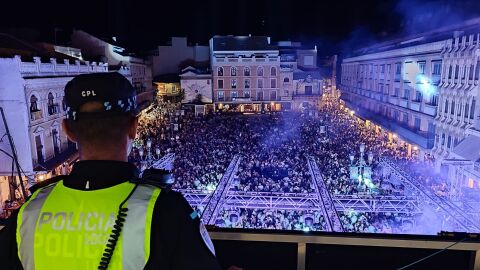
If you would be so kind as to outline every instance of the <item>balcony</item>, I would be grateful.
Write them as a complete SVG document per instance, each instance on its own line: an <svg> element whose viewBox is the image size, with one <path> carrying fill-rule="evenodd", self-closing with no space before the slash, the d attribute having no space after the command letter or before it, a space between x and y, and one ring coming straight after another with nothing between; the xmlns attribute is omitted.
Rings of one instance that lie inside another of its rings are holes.
<svg viewBox="0 0 480 270"><path fill-rule="evenodd" d="M423 112L429 115L434 116L435 116L437 107L436 105L426 104L425 105L423 109Z"/></svg>
<svg viewBox="0 0 480 270"><path fill-rule="evenodd" d="M409 106L411 110L418 111L420 111L420 107L421 101L413 101L409 104L411 105Z"/></svg>
<svg viewBox="0 0 480 270"><path fill-rule="evenodd" d="M394 105L398 105L398 97L392 96L390 97L389 97L388 101L389 103Z"/></svg>
<svg viewBox="0 0 480 270"><path fill-rule="evenodd" d="M33 121L39 120L43 118L43 115L41 110L36 111L30 112L32 122Z"/></svg>
<svg viewBox="0 0 480 270"><path fill-rule="evenodd" d="M406 108L408 107L407 102L408 100L403 98L399 100L399 104L398 105L402 107Z"/></svg>
<svg viewBox="0 0 480 270"><path fill-rule="evenodd" d="M60 108L59 104L52 104L48 106L48 112L49 116L55 115L59 113L60 112Z"/></svg>

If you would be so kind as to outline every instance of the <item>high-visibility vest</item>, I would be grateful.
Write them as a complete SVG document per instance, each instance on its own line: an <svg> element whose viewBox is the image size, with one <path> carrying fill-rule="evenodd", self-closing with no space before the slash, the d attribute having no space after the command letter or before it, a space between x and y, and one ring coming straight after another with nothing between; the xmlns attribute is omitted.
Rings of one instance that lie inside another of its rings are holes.
<svg viewBox="0 0 480 270"><path fill-rule="evenodd" d="M19 257L24 269L29 270L33 269L37 270L47 269L51 270L62 269L97 269L112 231L120 205L134 189L135 184L127 182L103 189L84 191L72 189L64 186L63 180L33 192L30 199L21 207L17 219L17 241ZM160 188L147 185L138 185L123 207L128 207L127 216L109 264L108 269L144 269L150 254L150 240L152 216L155 203L161 191Z"/></svg>

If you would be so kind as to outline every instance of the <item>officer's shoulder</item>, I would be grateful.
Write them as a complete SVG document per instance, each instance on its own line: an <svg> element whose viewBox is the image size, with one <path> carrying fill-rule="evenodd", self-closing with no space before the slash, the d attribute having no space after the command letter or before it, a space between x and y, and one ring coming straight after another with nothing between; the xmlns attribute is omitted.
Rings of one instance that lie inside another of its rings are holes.
<svg viewBox="0 0 480 270"><path fill-rule="evenodd" d="M59 175L48 179L41 182L36 183L36 184L29 188L30 193L32 194L39 189L43 188L56 183L60 181L65 179L68 176L64 175Z"/></svg>

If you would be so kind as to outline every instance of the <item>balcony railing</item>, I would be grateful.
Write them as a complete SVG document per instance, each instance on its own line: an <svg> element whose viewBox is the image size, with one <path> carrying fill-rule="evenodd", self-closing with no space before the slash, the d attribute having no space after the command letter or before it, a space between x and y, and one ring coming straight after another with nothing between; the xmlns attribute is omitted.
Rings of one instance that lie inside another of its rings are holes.
<svg viewBox="0 0 480 270"><path fill-rule="evenodd" d="M31 117L31 120L34 121L44 118L43 117L42 111L38 110L39 111L34 111L30 113Z"/></svg>
<svg viewBox="0 0 480 270"><path fill-rule="evenodd" d="M53 104L48 106L48 113L50 116L53 115L58 114L60 112L60 108L59 104Z"/></svg>

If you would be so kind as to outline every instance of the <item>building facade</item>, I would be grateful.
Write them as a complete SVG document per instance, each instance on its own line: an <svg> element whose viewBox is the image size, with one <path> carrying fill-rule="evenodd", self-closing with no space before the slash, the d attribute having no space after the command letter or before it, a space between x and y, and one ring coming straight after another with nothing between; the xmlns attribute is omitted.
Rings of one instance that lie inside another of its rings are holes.
<svg viewBox="0 0 480 270"><path fill-rule="evenodd" d="M78 60L73 63L68 60L59 63L54 57L47 62L42 62L39 57L34 57L33 62L23 61L19 55L12 58L0 58L0 106L4 110L7 124L14 142L22 173L27 176L30 183L43 180L49 177L54 173L59 174L65 173L63 163L73 156L76 150L75 143L69 142L62 128L61 123L65 116L65 108L63 103L64 87L75 75L89 73L108 72L108 65L103 63L87 62L82 63ZM17 175L16 169L12 171L12 151L6 136L6 130L3 120L0 124L0 133L3 137L0 141L0 147L4 152L0 156L0 203L11 198L9 184L19 178L11 177Z"/></svg>
<svg viewBox="0 0 480 270"><path fill-rule="evenodd" d="M418 146L434 156L436 171L446 173L455 191L459 191L465 188L480 189L480 110L477 103L480 97L479 85L480 79L480 36L477 32L480 25L480 20L469 20L462 25L441 29L400 40L383 43L373 48L364 49L362 54L343 59L340 89L344 100L348 106L368 119L397 134L412 146Z"/></svg>
<svg viewBox="0 0 480 270"><path fill-rule="evenodd" d="M213 98L217 109L227 109L236 107L241 111L259 111L264 110L279 111L284 103L290 104L290 102L282 102L282 97L286 96L280 92L280 58L278 49L270 41L270 37L251 37L215 36L210 41L210 45L211 65L213 81Z"/></svg>
<svg viewBox="0 0 480 270"><path fill-rule="evenodd" d="M379 52L369 53L344 59L342 65L341 84L340 88L343 100L359 115L374 121L396 134L409 143L409 148L417 146L426 151L433 148L435 132L434 119L438 105L439 95L438 90L442 66L442 58L441 53L446 41L440 41L394 49Z"/></svg>
<svg viewBox="0 0 480 270"><path fill-rule="evenodd" d="M183 69L180 75L180 86L184 94L184 98L182 102L187 103L193 102L202 103L212 103L213 101L212 75L210 70L203 70L191 67L186 67L188 68Z"/></svg>
<svg viewBox="0 0 480 270"><path fill-rule="evenodd" d="M152 64L153 77L166 74L180 74L183 65L201 65L202 63L208 65L209 59L209 47L200 45L190 46L188 45L186 37L172 37L169 45L163 46L159 46L154 50L150 51L150 55L149 58Z"/></svg>

